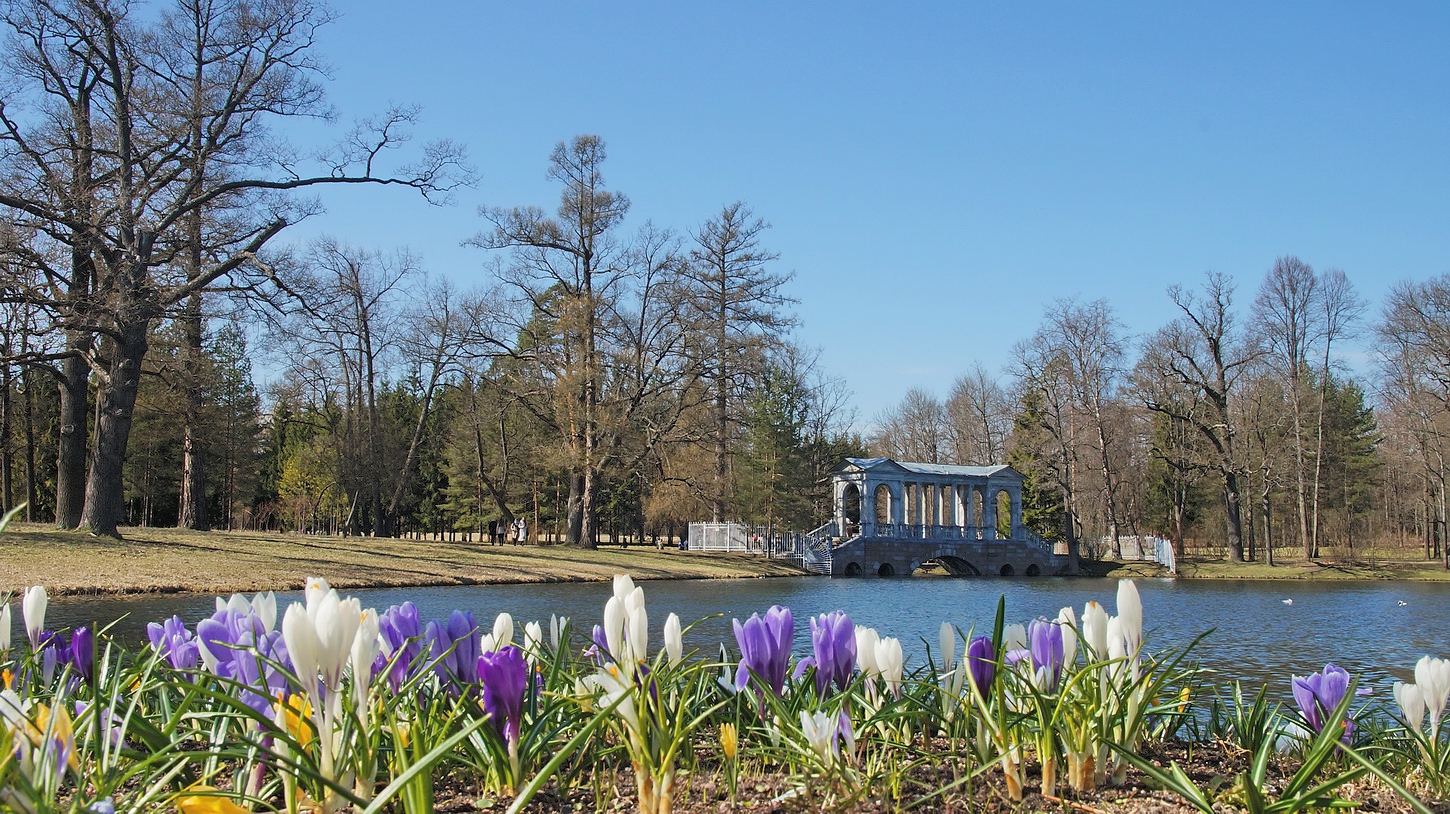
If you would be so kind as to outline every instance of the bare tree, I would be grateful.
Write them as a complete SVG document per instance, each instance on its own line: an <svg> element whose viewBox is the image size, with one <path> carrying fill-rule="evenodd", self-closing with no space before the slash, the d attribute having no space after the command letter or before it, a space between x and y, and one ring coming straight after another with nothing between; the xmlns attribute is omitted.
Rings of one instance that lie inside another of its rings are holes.
<svg viewBox="0 0 1450 814"><path fill-rule="evenodd" d="M876 429L872 436L872 447L876 454L901 460L929 463L943 463L948 449L947 414L941 403L928 392L919 388L912 388L907 392L898 406L884 412L876 418Z"/></svg>
<svg viewBox="0 0 1450 814"><path fill-rule="evenodd" d="M71 121L59 132L52 119L8 115L36 94L28 85L6 90L0 100L0 158L8 170L0 190L0 207L87 258L82 263L94 277L87 297L55 296L71 284L75 261L62 267L30 255L46 283L18 295L47 309L56 327L101 335L100 347L71 351L84 356L99 381L97 415L81 523L97 534L114 536L121 516L122 474L140 374L152 325L170 311L253 263L267 242L309 211L292 205L284 192L325 183L403 184L430 196L445 192L467 175L459 148L446 142L428 146L419 162L390 174L382 168L383 153L402 144L416 111L397 109L357 127L325 160L317 174L304 173L286 153L274 153L267 165L229 165L230 173L210 172L196 164L194 122L202 122L203 140L220 146L261 132L266 118L315 111L306 95L297 109L273 108L261 100L280 83L309 70L299 56L306 53L326 15L306 2L282 0L267 7L274 15L265 23L277 37L244 41L218 64L217 73L232 78L224 93L204 94L206 108L198 115L194 95L184 117L177 115L175 87L190 86L195 73L180 77L148 47L156 32L128 18L126 6L106 0L77 0L62 6L31 0L6 20L16 34L8 52L39 60L52 30L64 31L68 58L55 69L74 88L90 77L87 121L105 121L106 129L90 128L86 136L98 144L91 154L106 156L105 173L92 172L85 185L91 206L79 206L67 180L78 174L74 151L53 151L40 145L58 133L73 142ZM163 273L181 258L193 219L218 204L253 195L252 217L197 269L176 279ZM250 3L237 14L254 14Z"/></svg>
<svg viewBox="0 0 1450 814"><path fill-rule="evenodd" d="M1232 562L1244 561L1242 521L1242 466L1235 447L1237 432L1233 407L1238 379L1260 354L1242 335L1237 327L1232 307L1233 283L1224 274L1208 273L1200 295L1176 285L1169 288L1167 293L1182 316L1149 337L1134 373L1138 391L1148 409L1188 423L1195 428L1212 451L1213 463L1223 489L1228 555ZM1194 395L1188 403L1164 395L1169 392L1179 392L1179 387Z"/></svg>
<svg viewBox="0 0 1450 814"><path fill-rule="evenodd" d="M1002 462L1005 458L1005 443L1012 426L1012 416L1006 393L996 378L989 375L979 361L970 371L955 381L945 404L955 463L989 465Z"/></svg>

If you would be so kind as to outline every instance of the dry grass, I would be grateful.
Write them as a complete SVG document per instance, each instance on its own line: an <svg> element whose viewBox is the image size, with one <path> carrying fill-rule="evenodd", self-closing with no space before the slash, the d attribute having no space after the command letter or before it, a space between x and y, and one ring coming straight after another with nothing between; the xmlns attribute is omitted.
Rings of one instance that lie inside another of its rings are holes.
<svg viewBox="0 0 1450 814"><path fill-rule="evenodd" d="M125 540L95 537L83 532L62 532L36 524L14 524L0 535L0 594L35 584L45 585L52 594L101 594L187 591L209 593L298 588L308 575L325 574L334 586L345 588L607 580L626 570L637 579L676 578L736 578L800 575L790 563L740 555L709 554L645 548L581 550L558 546L491 547L465 543L241 532L200 533L168 529L124 529Z"/></svg>
<svg viewBox="0 0 1450 814"><path fill-rule="evenodd" d="M1326 558L1308 561L1302 559L1278 560L1273 567L1261 562L1234 564L1222 559L1186 558L1180 561L1179 577L1190 579L1332 580L1389 580L1450 581L1450 571L1446 571L1438 561L1377 559L1370 561L1338 561ZM1084 572L1097 576L1127 577L1168 577L1167 569L1152 563L1102 561L1094 563L1084 563Z"/></svg>

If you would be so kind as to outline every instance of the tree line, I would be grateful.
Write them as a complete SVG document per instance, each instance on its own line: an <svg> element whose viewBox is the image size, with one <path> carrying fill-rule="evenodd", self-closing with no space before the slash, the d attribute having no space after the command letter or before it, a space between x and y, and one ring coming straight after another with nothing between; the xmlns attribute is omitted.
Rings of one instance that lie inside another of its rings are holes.
<svg viewBox="0 0 1450 814"><path fill-rule="evenodd" d="M826 468L862 443L850 434L843 386L821 375L811 354L793 341L788 280L762 239L769 226L744 203L733 203L684 232L645 223L627 231L628 197L604 185L605 142L588 134L557 145L546 170L560 191L557 205L483 207L475 245L490 280L467 292L426 273L415 256L326 240L281 247L274 238L320 209L304 192L327 184L407 187L437 205L474 177L463 146L448 140L412 145L418 110L403 105L355 122L334 144L299 149L285 139L291 119L332 119L316 49L331 12L304 0L179 0L145 12L114 0L5 0L0 93L0 237L0 499L7 509L24 501L28 518L113 536L123 524L273 528L370 534L482 532L522 517L554 539L585 547L620 535L677 534L691 518L740 519L795 527L824 510ZM252 359L272 359L281 382L263 394L252 380Z"/></svg>
<svg viewBox="0 0 1450 814"><path fill-rule="evenodd" d="M932 462L1009 463L1025 475L1024 514L1029 525L1044 536L1064 541L1086 555L1121 554L1123 538L1149 534L1171 539L1180 552L1190 539L1235 561L1274 561L1276 549L1315 559L1330 549L1345 555L1367 546L1416 548L1450 566L1446 543L1446 440L1450 427L1450 275L1394 286L1376 315L1340 270L1319 271L1288 255L1275 261L1246 305L1236 301L1236 286L1226 274L1208 273L1197 287L1175 285L1166 290L1171 319L1145 336L1131 337L1106 300L1059 299L1047 304L1035 333L1013 346L1010 363L999 378L978 366L955 381L944 402L917 388L877 418L869 443L877 455ZM1344 361L1351 348L1368 347L1371 359L1351 369Z"/></svg>

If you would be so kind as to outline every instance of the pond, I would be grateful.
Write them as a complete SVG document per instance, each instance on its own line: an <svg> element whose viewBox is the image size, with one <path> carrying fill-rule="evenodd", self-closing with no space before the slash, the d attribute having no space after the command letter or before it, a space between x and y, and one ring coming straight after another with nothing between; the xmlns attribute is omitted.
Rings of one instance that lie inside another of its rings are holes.
<svg viewBox="0 0 1450 814"><path fill-rule="evenodd" d="M1392 680L1409 678L1414 662L1425 654L1450 658L1450 583L1362 581L1326 582L1228 580L1139 580L1149 651L1185 646L1204 631L1213 631L1195 650L1201 663L1226 677L1280 685L1288 696L1289 674L1316 671L1327 662L1338 663L1387 696ZM988 632L1000 597L1005 597L1008 622L1025 622L1037 616L1054 617L1062 606L1071 605L1079 615L1085 602L1096 599L1114 612L1117 582L1110 579L955 579L918 577L890 579L789 578L733 580L672 580L643 582L656 647L665 617L673 610L685 623L705 619L686 638L686 647L713 654L724 641L735 654L730 621L781 603L793 609L797 624L796 650L809 652L807 616L842 609L854 620L901 639L912 664L920 664L928 641L934 650L941 621ZM570 616L584 635L598 621L612 587L603 582L342 591L379 610L411 599L427 618L443 617L456 608L471 610L486 630L497 612L508 611L519 625L554 614ZM118 620L114 634L130 640L143 640L145 623L178 613L190 625L213 612L213 598L184 595L121 597L54 597L47 626L54 629ZM285 604L301 596L279 593L279 616Z"/></svg>

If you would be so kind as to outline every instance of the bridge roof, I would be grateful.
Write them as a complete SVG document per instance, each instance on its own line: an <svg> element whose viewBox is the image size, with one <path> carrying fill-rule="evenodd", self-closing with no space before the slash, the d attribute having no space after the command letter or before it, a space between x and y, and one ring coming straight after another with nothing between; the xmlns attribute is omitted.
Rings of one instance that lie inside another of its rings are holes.
<svg viewBox="0 0 1450 814"><path fill-rule="evenodd" d="M842 472L854 469L870 471L893 471L925 475L983 477L1005 475L1018 478L1023 477L1009 465L973 466L924 463L916 462L902 462L887 458L880 458L847 458L835 471Z"/></svg>

